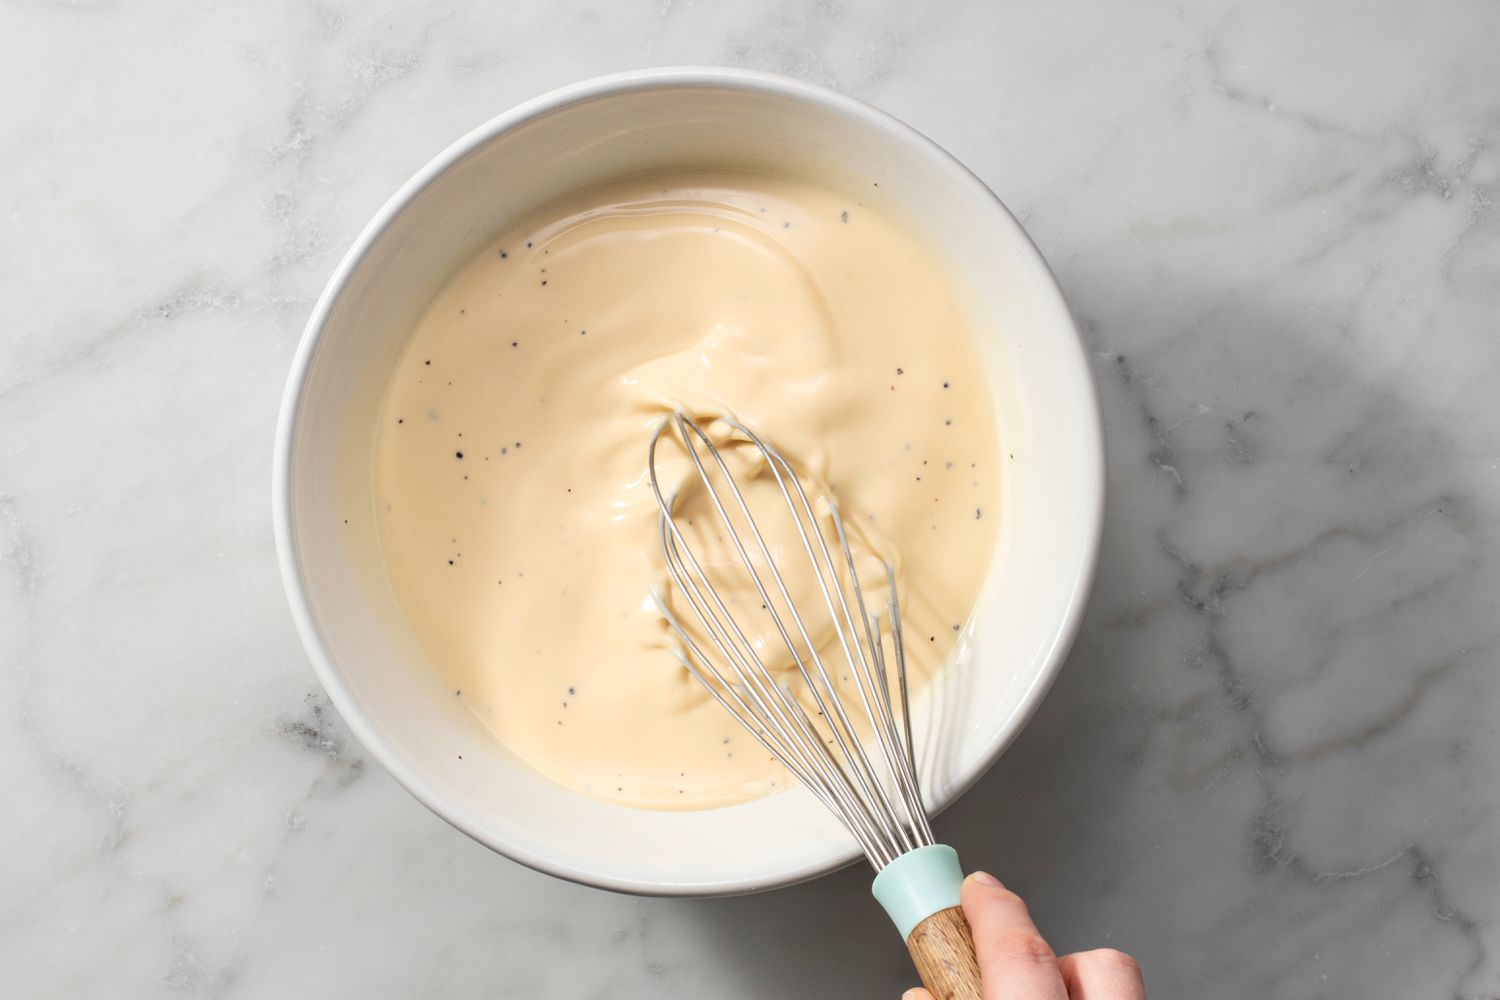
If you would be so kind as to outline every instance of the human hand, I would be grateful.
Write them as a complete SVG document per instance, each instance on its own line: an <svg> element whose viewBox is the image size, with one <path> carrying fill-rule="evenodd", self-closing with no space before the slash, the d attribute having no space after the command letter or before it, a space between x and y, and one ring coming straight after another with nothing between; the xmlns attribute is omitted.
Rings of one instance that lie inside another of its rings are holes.
<svg viewBox="0 0 1500 1000"><path fill-rule="evenodd" d="M961 898L963 910L972 931L984 1000L1147 1000L1140 969L1131 957L1114 949L1099 949L1057 957L1035 926L1023 901L988 873L974 873L964 881ZM907 992L902 1000L934 1000L926 989L916 988Z"/></svg>

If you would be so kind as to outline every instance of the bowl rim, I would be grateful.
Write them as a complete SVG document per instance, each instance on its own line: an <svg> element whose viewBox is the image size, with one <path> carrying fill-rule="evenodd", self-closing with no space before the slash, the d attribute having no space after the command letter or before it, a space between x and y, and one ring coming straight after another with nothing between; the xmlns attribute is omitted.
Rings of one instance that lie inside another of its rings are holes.
<svg viewBox="0 0 1500 1000"><path fill-rule="evenodd" d="M978 765L932 806L933 816L943 811L985 775L1028 723L1057 676L1081 626L1098 564L1105 501L1106 461L1098 393L1079 330L1054 273L1026 230L994 192L973 172L933 140L896 117L858 99L795 78L740 68L687 65L639 69L591 78L555 89L511 108L466 133L426 163L383 204L359 234L326 283L302 332L281 400L273 454L272 519L280 571L294 625L320 684L356 738L402 787L441 819L495 852L539 872L596 888L647 896L718 896L742 894L791 885L828 874L860 857L856 848L829 853L825 860L788 872L776 880L741 878L701 884L625 878L563 864L514 843L481 826L460 803L428 786L363 712L330 653L305 588L292 508L293 448L302 416L304 384L331 313L370 249L400 213L431 183L498 136L563 108L602 97L643 91L708 87L770 94L821 106L904 143L950 169L975 201L990 203L1014 244L1030 255L1045 283L1039 289L1071 336L1063 347L1082 379L1080 424L1092 440L1091 456L1078 456L1087 497L1085 549L1043 662L1008 721L991 735Z"/></svg>

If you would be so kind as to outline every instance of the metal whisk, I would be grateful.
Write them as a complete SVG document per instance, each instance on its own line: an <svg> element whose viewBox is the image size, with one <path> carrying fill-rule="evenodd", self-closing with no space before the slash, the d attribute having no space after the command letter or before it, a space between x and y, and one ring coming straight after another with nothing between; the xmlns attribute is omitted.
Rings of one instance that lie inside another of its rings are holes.
<svg viewBox="0 0 1500 1000"><path fill-rule="evenodd" d="M900 929L925 984L938 998L979 998L978 973L968 926L958 905L962 876L955 851L936 842L921 796L912 730L895 571L885 564L890 661L879 612L869 613L846 525L831 495L812 498L782 452L732 417L718 417L739 459L749 458L751 474L768 476L774 486L771 517L790 518L796 541L780 560L796 560L798 580L813 582L813 607L798 607L785 565L780 565L720 445L691 417L678 411L666 419L651 438L648 454L649 479L660 508L659 539L673 587L694 613L699 635L661 600L661 611L683 644L683 663L706 690L845 825L877 872L873 891ZM709 502L714 527L733 551L723 565L705 565L690 545L683 505L696 490ZM692 468L682 488L665 493L658 471L658 447L669 434L679 440ZM810 714L790 687L776 677L767 661L771 648L784 648L816 711ZM748 583L753 591L750 613L773 633L759 644L734 611L731 587ZM851 711L827 660L852 679L859 707Z"/></svg>

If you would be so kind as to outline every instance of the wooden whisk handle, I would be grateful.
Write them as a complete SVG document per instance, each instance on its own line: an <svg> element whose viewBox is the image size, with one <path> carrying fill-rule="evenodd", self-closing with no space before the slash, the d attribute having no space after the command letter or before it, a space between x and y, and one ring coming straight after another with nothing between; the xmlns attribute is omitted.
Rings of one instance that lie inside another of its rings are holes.
<svg viewBox="0 0 1500 1000"><path fill-rule="evenodd" d="M913 929L907 941L909 951L924 985L936 1000L981 1000L980 979L971 930L960 906L954 906L931 914Z"/></svg>
<svg viewBox="0 0 1500 1000"><path fill-rule="evenodd" d="M904 938L924 985L936 1000L981 1000L980 981L971 930L960 905L963 877L957 854L949 845L931 844L905 852L878 871L871 890L886 910Z"/></svg>

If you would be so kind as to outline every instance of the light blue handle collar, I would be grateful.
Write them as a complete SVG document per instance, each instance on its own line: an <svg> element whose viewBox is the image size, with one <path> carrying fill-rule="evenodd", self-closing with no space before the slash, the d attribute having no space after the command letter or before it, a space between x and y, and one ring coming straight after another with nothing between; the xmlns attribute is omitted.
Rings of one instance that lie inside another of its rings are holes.
<svg viewBox="0 0 1500 1000"><path fill-rule="evenodd" d="M872 885L872 893L889 914L905 941L915 927L932 914L960 904L960 893L963 876L956 851L949 846L938 844L920 847L899 857L877 874Z"/></svg>

